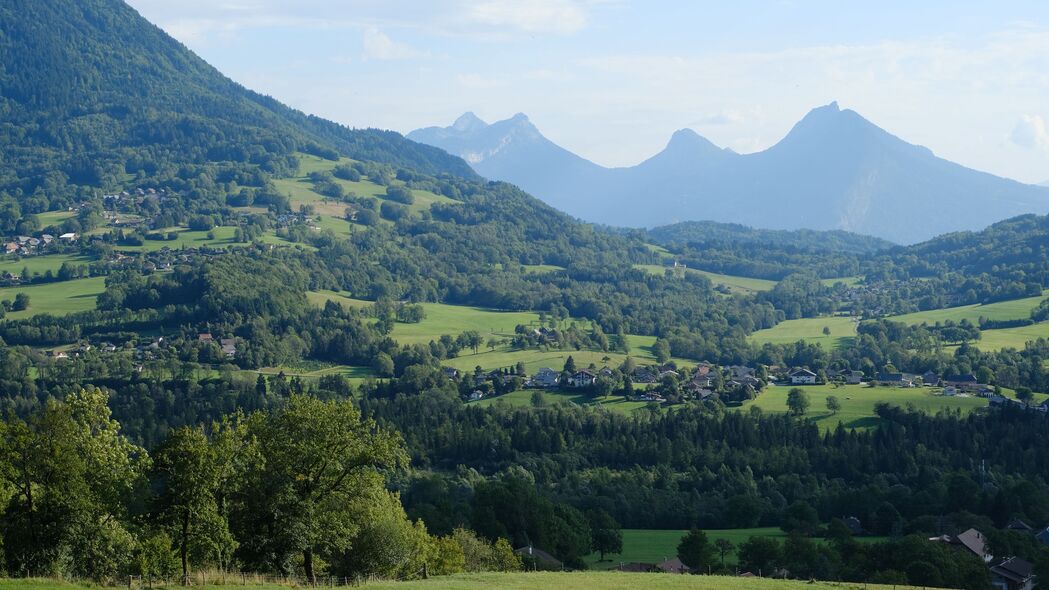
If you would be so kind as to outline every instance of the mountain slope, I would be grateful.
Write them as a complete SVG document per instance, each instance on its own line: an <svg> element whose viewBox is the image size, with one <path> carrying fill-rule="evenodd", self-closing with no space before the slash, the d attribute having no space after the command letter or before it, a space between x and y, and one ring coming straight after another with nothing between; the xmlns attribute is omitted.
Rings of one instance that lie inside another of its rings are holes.
<svg viewBox="0 0 1049 590"><path fill-rule="evenodd" d="M120 182L126 174L152 173L142 162L158 167L221 162L256 164L269 171L280 171L295 150L328 155L335 151L354 158L381 161L430 173L474 174L465 163L434 148L415 144L390 131L353 130L294 110L234 83L119 0L11 0L0 4L0 141L6 147L0 157L0 190L28 193L43 189L51 192L69 184L107 187Z"/></svg>
<svg viewBox="0 0 1049 590"><path fill-rule="evenodd" d="M709 219L772 229L844 230L871 235L901 243L913 243L945 232L983 228L991 222L1025 213L1049 212L1049 190L968 169L940 158L924 147L909 144L872 124L857 113L831 104L809 112L780 142L765 151L743 155L723 150L689 130L677 131L663 151L635 167L606 169L576 156L545 139L523 115L487 126L477 119L464 128L427 129L411 133L408 137L465 156L481 175L514 183L561 209L585 219L608 224L648 227L684 220Z"/></svg>
<svg viewBox="0 0 1049 590"><path fill-rule="evenodd" d="M691 221L650 229L647 235L658 244L690 244L697 248L709 244L758 244L773 248L786 248L825 252L834 252L854 254L870 254L893 247L893 243L874 237L838 230L820 231L803 229L797 230L773 230L757 229L743 225L705 221Z"/></svg>

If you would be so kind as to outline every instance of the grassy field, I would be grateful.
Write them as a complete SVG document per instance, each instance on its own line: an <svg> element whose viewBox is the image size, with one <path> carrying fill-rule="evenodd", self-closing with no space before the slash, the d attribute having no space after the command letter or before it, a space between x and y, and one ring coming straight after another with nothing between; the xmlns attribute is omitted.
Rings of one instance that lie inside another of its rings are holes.
<svg viewBox="0 0 1049 590"><path fill-rule="evenodd" d="M45 228L52 225L58 225L71 218L76 216L76 213L72 211L51 211L47 212L39 213L36 216L40 223L40 228Z"/></svg>
<svg viewBox="0 0 1049 590"><path fill-rule="evenodd" d="M827 286L833 286L838 283L842 283L848 286L854 286L860 283L865 278L862 276L852 276L848 277L832 278L825 279L821 279L822 283Z"/></svg>
<svg viewBox="0 0 1049 590"><path fill-rule="evenodd" d="M906 586L881 586L873 584L856 584L836 582L818 582L713 576L697 576L658 574L641 574L614 572L531 572L527 573L484 573L434 577L426 580L404 581L369 581L360 586L366 590L487 590L493 588L513 590L633 590L640 588L655 590L817 590L823 589L856 590L862 589L877 590L908 590ZM80 590L96 587L55 580L35 579L0 579L0 590ZM286 590L300 586L289 584L285 585L249 583L245 585L232 581L227 585L204 584L192 586L199 590L226 590L237 587L253 590ZM154 588L165 588L156 584Z"/></svg>
<svg viewBox="0 0 1049 590"><path fill-rule="evenodd" d="M543 397L547 405L552 405L563 402L568 402L580 405L587 405L600 406L606 409L622 413L629 413L646 406L647 402L628 401L620 396L606 396L594 398L587 395L564 391L542 390ZM507 404L512 407L531 407L533 393L538 390L521 390L499 396L469 403L481 407L486 407L499 404Z"/></svg>
<svg viewBox="0 0 1049 590"><path fill-rule="evenodd" d="M775 285L776 281L721 274L691 268L683 270L661 265L650 265L638 264L633 267L656 276L663 276L669 270L676 272L688 272L703 275L710 279L715 286L721 285L727 288L731 293L752 294L757 292L770 290Z"/></svg>
<svg viewBox="0 0 1049 590"><path fill-rule="evenodd" d="M1042 322L1034 325L981 331L981 340L972 343L978 348L984 351L992 351L1010 348L1022 350L1027 342L1043 338L1049 338L1049 322Z"/></svg>
<svg viewBox="0 0 1049 590"><path fill-rule="evenodd" d="M967 319L975 324L981 317L993 320L1007 320L1028 318L1031 312L1049 294L1047 290L1042 296L1038 296L983 305L979 304L932 310L890 317L890 320L914 325L923 323L932 324L949 320L957 322Z"/></svg>
<svg viewBox="0 0 1049 590"><path fill-rule="evenodd" d="M879 420L874 411L875 403L884 402L903 407L913 405L916 409L934 413L943 408L958 409L965 413L988 406L988 402L985 398L935 395L941 390L934 388L912 388L868 387L864 385L846 385L837 387L830 385L800 386L809 395L810 407L806 416L815 421L821 428L832 429L840 422L847 428L865 428L876 426ZM742 407L743 411L754 405L768 412L787 412L786 398L791 386L770 386L755 399L747 402ZM826 398L831 395L836 396L841 404L841 410L835 415L826 409Z"/></svg>
<svg viewBox="0 0 1049 590"><path fill-rule="evenodd" d="M28 269L30 275L41 275L48 271L57 272L63 263L69 262L74 265L87 265L94 261L94 258L72 254L52 254L41 256L31 256L20 259L6 258L0 262L0 273L9 272L16 275L20 275L23 269Z"/></svg>
<svg viewBox="0 0 1049 590"><path fill-rule="evenodd" d="M8 313L5 317L9 319L20 319L46 313L61 315L94 309L97 296L103 292L105 277L93 277L83 279L26 286L10 287L0 289L0 300L13 300L18 293L26 293L30 298L30 306L26 310Z"/></svg>
<svg viewBox="0 0 1049 590"><path fill-rule="evenodd" d="M513 335L515 327L520 324L538 326L539 314L532 312L509 312L473 307L428 303L424 303L425 317L421 322L413 324L396 323L392 336L401 344L426 343L445 334L453 335L472 330L481 333L486 339L491 336L504 337Z"/></svg>
<svg viewBox="0 0 1049 590"><path fill-rule="evenodd" d="M591 569L598 570L614 569L621 563L635 562L656 564L676 556L676 548L681 539L689 531L681 530L665 530L623 529L623 552L618 555L606 555L606 561L599 561L600 556L596 553L587 556L586 560ZM784 540L788 534L776 527L765 528L713 530L704 530L711 543L718 539L727 539L737 547L752 537L770 537ZM726 564L733 565L737 562L735 551L726 555ZM870 542L885 540L881 537L858 537L859 541Z"/></svg>
<svg viewBox="0 0 1049 590"><path fill-rule="evenodd" d="M344 294L328 290L323 290L319 291L310 291L306 293L307 298L310 302L318 307L323 308L328 301L332 301L348 307L359 308L371 305L373 303L369 301L351 298Z"/></svg>
<svg viewBox="0 0 1049 590"><path fill-rule="evenodd" d="M831 317L807 318L783 321L772 328L758 331L750 335L750 340L757 344L771 343L776 344L787 344L802 340L831 349L846 346L856 335L856 322L850 317L832 316ZM829 336L822 333L825 326L831 330Z"/></svg>

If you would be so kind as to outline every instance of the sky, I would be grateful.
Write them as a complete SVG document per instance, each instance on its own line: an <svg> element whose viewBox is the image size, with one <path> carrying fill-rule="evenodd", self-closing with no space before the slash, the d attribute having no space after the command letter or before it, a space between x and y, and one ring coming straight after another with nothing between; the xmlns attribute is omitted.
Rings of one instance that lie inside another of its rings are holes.
<svg viewBox="0 0 1049 590"><path fill-rule="evenodd" d="M746 154L773 146L808 110L835 100L896 135L964 165L1025 182L1049 181L1049 1L983 2L956 0L853 2L814 0L731 1L523 0L127 0L135 9L236 81L294 107L354 127L381 127L406 133L421 126L447 125L467 110L490 122L524 112L551 141L606 167L633 165L661 150L676 129L691 128L717 144Z"/></svg>

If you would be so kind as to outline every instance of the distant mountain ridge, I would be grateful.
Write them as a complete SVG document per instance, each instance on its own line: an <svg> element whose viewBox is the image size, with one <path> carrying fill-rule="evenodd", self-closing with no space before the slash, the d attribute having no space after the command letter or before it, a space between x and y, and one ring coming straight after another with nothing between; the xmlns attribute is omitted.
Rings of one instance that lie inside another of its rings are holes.
<svg viewBox="0 0 1049 590"><path fill-rule="evenodd" d="M929 149L903 141L873 124L855 112L832 103L812 110L779 142L761 153L743 154L720 148L688 128L675 133L661 152L633 167L605 168L568 151L545 138L523 113L489 125L469 112L448 128L432 127L409 132L408 139L436 146L462 157L483 177L511 182L564 211L588 221L630 227L653 227L682 221L706 219L771 229L843 230L880 237L898 243L913 243L952 231L980 229L996 221L1026 213L1049 212L1049 188L1025 184L966 168L935 156Z"/></svg>
<svg viewBox="0 0 1049 590"><path fill-rule="evenodd" d="M738 224L707 221L689 221L650 229L647 234L653 242L664 245L683 244L701 248L713 244L760 244L767 247L788 248L799 250L856 254L872 254L893 248L895 244L887 240L840 230L776 230L760 229Z"/></svg>

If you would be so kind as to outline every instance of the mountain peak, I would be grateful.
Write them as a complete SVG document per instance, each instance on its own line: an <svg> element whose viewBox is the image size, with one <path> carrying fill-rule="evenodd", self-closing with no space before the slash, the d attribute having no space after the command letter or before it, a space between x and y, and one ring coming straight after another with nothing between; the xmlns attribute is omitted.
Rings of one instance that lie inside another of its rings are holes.
<svg viewBox="0 0 1049 590"><path fill-rule="evenodd" d="M456 119L451 127L458 131L462 131L466 132L486 128L487 124L472 112L468 111Z"/></svg>
<svg viewBox="0 0 1049 590"><path fill-rule="evenodd" d="M671 152L678 153L685 152L691 155L699 156L706 153L719 152L724 151L704 137L700 135L695 131L689 128L683 128L674 132L663 152Z"/></svg>

